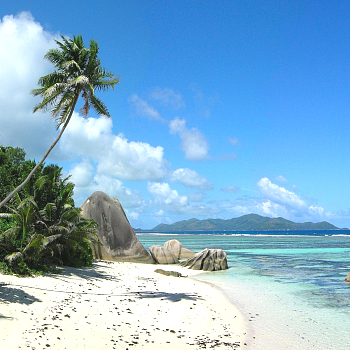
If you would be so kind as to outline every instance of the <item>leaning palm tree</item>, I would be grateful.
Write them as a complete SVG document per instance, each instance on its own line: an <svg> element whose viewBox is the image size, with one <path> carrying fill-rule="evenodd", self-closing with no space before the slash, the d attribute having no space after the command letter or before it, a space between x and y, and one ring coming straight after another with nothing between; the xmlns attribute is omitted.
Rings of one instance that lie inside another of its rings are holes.
<svg viewBox="0 0 350 350"><path fill-rule="evenodd" d="M45 111L50 110L52 118L57 122L57 129L61 128L60 132L41 160L35 166L24 181L7 196L0 204L0 208L10 200L21 188L27 184L34 173L42 164L59 140L68 125L80 96L84 102L83 106L80 110L86 118L91 107L100 115L110 117L108 110L102 101L95 96L95 91L106 91L114 87L114 85L119 83L119 77L115 77L113 73L106 71L101 65L98 56L99 47L96 41L90 39L90 47L86 49L81 34L72 39L63 37L61 41L56 40L58 48L50 49L45 56L56 68L54 72L40 78L37 84L42 87L32 90L33 95L42 97L42 101L35 106L33 111L36 112L41 110Z"/></svg>

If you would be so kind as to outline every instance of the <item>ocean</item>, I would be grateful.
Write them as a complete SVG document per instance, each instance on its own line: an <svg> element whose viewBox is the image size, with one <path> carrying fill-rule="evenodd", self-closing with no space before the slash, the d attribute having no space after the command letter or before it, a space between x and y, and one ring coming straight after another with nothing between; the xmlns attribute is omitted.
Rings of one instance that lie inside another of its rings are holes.
<svg viewBox="0 0 350 350"><path fill-rule="evenodd" d="M158 233L154 232L137 234L142 244L147 248L152 245L161 244L171 239L177 239L187 248L197 252L205 248L221 248L227 253L229 270L201 274L197 279L215 284L245 316L249 332L247 337L253 341L249 349L266 350L308 349L317 350L350 350L350 284L343 281L350 270L350 230L323 231L264 231L234 232Z"/></svg>

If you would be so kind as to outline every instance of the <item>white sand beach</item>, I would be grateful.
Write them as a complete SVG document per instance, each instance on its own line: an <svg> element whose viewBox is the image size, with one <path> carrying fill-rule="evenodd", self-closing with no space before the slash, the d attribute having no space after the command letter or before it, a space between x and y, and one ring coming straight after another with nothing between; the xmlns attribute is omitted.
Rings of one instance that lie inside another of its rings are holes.
<svg viewBox="0 0 350 350"><path fill-rule="evenodd" d="M43 276L21 278L14 276L0 275L0 349L99 349L153 349L250 349L244 319L237 309L212 285L189 278L166 276L153 272L158 268L171 271L178 271L185 275L192 276L201 272L170 265L153 265L119 262L95 261L91 268L63 268L62 274L51 274Z"/></svg>

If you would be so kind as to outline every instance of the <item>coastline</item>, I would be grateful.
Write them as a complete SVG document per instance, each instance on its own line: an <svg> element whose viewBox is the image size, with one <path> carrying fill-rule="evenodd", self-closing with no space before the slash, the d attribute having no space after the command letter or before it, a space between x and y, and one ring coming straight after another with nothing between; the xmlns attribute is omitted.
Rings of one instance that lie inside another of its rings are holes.
<svg viewBox="0 0 350 350"><path fill-rule="evenodd" d="M8 349L36 349L40 348L61 349L83 348L88 349L201 349L213 346L217 349L230 349L249 348L246 322L239 311L215 285L201 281L190 277L204 273L173 265L154 265L120 262L95 261L92 267L78 269L65 267L61 274L47 274L43 276L22 278L0 274L0 347ZM188 278L166 276L153 272L157 268L180 272Z"/></svg>

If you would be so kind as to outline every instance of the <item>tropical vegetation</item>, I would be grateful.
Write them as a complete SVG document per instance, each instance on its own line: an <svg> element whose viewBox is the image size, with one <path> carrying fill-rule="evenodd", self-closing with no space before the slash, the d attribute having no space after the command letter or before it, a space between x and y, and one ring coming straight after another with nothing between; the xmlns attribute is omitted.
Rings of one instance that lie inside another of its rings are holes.
<svg viewBox="0 0 350 350"><path fill-rule="evenodd" d="M34 272L49 270L54 266L64 265L73 266L92 265L92 254L90 243L97 242L96 225L94 221L83 218L80 213L80 208L75 207L73 196L74 185L69 179L62 176L62 169L56 165L45 166L43 163L35 175L12 199L7 205L1 208L0 219L0 267L3 272L10 272L20 274L30 274ZM22 149L18 148L0 146L0 188L5 190L18 185L22 178L27 176L34 162L25 160L25 153Z"/></svg>

